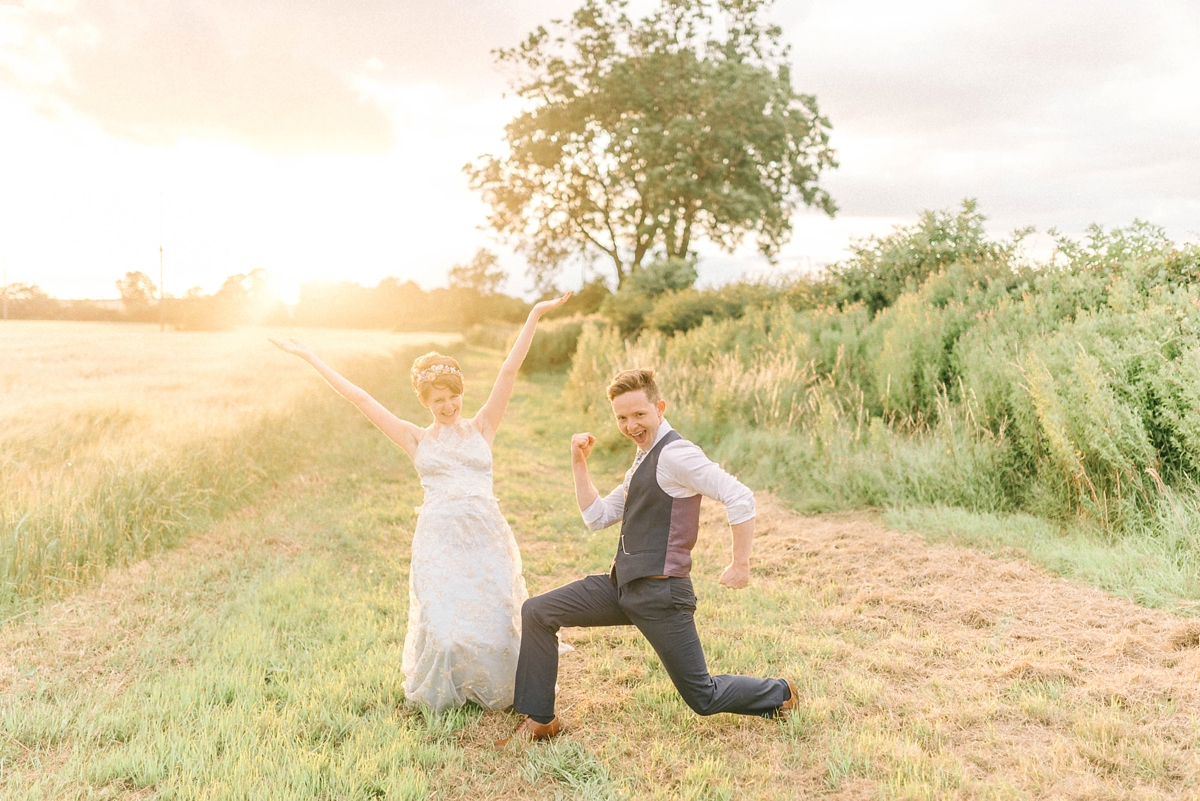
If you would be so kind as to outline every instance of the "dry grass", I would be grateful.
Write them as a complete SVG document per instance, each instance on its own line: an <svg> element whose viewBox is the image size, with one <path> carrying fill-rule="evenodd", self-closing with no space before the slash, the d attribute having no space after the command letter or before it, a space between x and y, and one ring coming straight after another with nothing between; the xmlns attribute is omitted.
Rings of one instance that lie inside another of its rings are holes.
<svg viewBox="0 0 1200 801"><path fill-rule="evenodd" d="M726 716L697 718L679 703L657 662L635 632L621 629L571 630L565 634L578 650L563 659L559 708L570 729L557 746L491 748L517 720L509 713L472 714L446 728L403 715L398 720L444 752L426 787L440 798L628 797L633 798L993 798L1183 798L1196 796L1200 765L1195 749L1200 691L1200 625L1068 583L1017 560L1000 559L886 530L869 514L797 517L769 498L761 498L755 584L740 594L719 590L703 579L700 624L713 670L753 670L767 663L787 666L805 700L800 715L784 723ZM248 574L282 567L317 550L271 509L239 516L179 549L111 574L102 584L45 609L35 620L0 631L0 691L10 697L36 694L36 687L82 686L107 697L128 691L131 655L153 653L163 674L187 669L182 646L197 618L229 598ZM726 535L719 511L707 505L697 572L711 576L724 560ZM69 757L67 739L7 767L54 773ZM285 530L289 534L246 537L247 525L258 531Z"/></svg>
<svg viewBox="0 0 1200 801"><path fill-rule="evenodd" d="M700 601L698 623L712 671L791 676L802 694L801 711L786 722L726 716L698 718L683 705L648 646L632 629L569 630L565 636L577 649L562 659L560 707L568 733L552 746L490 747L516 723L516 715L468 709L440 718L425 717L397 703L409 541L419 490L401 456L368 427L349 420L330 441L331 455L181 547L108 574L103 581L0 629L0 793L29 798L252 796L267 786L294 797L517 798L1200 798L1200 624L1070 583L1015 558L1000 558L890 530L866 513L802 518L760 493L753 585L735 593L714 583L727 557L728 531L719 508L706 503L694 574ZM521 543L531 591L542 591L608 564L613 533L585 534L573 508L564 437L576 426L553 403L559 384L522 384L497 444L497 492ZM599 454L595 473L605 486L619 477L624 458ZM292 676L288 685L263 684L265 676Z"/></svg>
<svg viewBox="0 0 1200 801"><path fill-rule="evenodd" d="M783 725L727 716L699 719L680 707L656 662L633 631L576 629L566 636L578 649L564 659L560 699L572 741L611 769L622 794L635 798L869 798L1190 798L1200 795L1200 756L1196 751L1200 704L1200 625L1074 585L1016 559L1000 559L885 529L872 514L848 514L803 518L762 496L755 559L756 583L739 596L703 580L698 620L713 672L764 672L764 662L795 678L805 701L800 714ZM715 574L726 556L723 514L707 504L696 569L701 576ZM531 789L506 776L505 792L522 797ZM489 792L483 783L460 795Z"/></svg>
<svg viewBox="0 0 1200 801"><path fill-rule="evenodd" d="M770 594L792 593L807 598L802 614L783 636L807 655L812 668L801 678L816 730L832 724L871 767L862 771L890 795L919 790L944 770L944 794L1026 794L1036 797L1192 797L1200 777L1196 740L1200 695L1200 624L1075 585L1017 559L999 559L950 545L929 545L916 536L886 530L871 515L849 514L803 519L770 502L760 505L759 571L770 574L759 585ZM832 753L836 738L817 736L813 745L825 743Z"/></svg>
<svg viewBox="0 0 1200 801"><path fill-rule="evenodd" d="M279 421L297 413L299 398L318 389L322 383L315 373L267 342L267 336L301 335L335 364L386 353L415 342L452 342L457 336L364 331L248 329L217 333L159 332L154 325L20 321L0 325L0 538L0 619L19 613L29 599L56 596L101 574L110 564L120 564L167 546L232 506L246 502L264 480L295 460L296 431L285 431Z"/></svg>
<svg viewBox="0 0 1200 801"><path fill-rule="evenodd" d="M295 359L273 348L265 338L300 337L335 365L350 357L382 355L419 342L455 342L458 334L419 334L329 329L272 329L252 327L226 332L158 332L156 325L46 321L7 321L0 326L0 444L15 439L28 446L40 441L48 459L64 455L49 452L44 443L63 439L64 428L89 428L80 434L112 459L115 451L171 448L193 439L236 431L251 416L286 408L300 392L312 391L321 381L311 370L298 370ZM33 448L27 447L15 456L29 462Z"/></svg>

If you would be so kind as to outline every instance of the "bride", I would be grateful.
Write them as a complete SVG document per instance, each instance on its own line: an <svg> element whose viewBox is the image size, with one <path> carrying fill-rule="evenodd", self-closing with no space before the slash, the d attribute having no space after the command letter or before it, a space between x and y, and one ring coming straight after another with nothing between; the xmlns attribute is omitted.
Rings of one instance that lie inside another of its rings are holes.
<svg viewBox="0 0 1200 801"><path fill-rule="evenodd" d="M462 419L463 375L455 359L432 352L415 360L410 374L421 405L429 410L433 421L426 429L397 417L371 396L332 369L300 341L269 340L278 347L309 362L339 394L354 403L365 416L412 458L426 493L413 536L409 589L409 618L402 659L403 688L408 701L426 704L436 712L472 701L489 710L511 706L520 638L521 606L527 596L518 546L493 494L491 446L512 394L518 370L528 352L539 318L571 297L570 291L564 297L535 304L503 365L485 404L472 419Z"/></svg>

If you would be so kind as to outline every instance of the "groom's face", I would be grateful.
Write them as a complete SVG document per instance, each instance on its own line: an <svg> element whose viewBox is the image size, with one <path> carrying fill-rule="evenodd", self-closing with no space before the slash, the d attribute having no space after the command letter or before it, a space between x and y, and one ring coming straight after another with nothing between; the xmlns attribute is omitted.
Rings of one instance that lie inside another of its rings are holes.
<svg viewBox="0 0 1200 801"><path fill-rule="evenodd" d="M646 396L645 391L639 389L614 397L611 402L617 425L621 433L633 440L639 449L646 450L653 445L659 428L662 422L666 404L664 399L652 404Z"/></svg>

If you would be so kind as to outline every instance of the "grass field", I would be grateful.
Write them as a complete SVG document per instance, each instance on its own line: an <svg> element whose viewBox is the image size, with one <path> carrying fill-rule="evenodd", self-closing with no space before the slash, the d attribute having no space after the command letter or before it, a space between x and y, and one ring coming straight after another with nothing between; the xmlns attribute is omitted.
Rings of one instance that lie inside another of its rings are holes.
<svg viewBox="0 0 1200 801"><path fill-rule="evenodd" d="M0 619L20 612L27 599L51 595L95 576L108 567L168 545L253 496L265 478L288 469L307 407L304 400L322 383L311 371L296 370L291 359L268 344L265 337L282 332L253 329L222 333L161 333L150 325L11 321L0 327L0 526ZM334 360L386 354L414 341L453 342L457 336L315 330L288 332L305 338Z"/></svg>
<svg viewBox="0 0 1200 801"><path fill-rule="evenodd" d="M635 632L618 629L565 632L577 650L563 658L559 710L569 729L553 746L490 747L518 721L515 715L467 707L436 718L403 704L398 667L406 620L408 548L421 491L407 458L325 388L313 383L262 423L263 437L227 458L261 459L259 444L282 453L254 491L191 526L184 540L37 607L0 629L0 796L7 798L694 798L1185 798L1200 795L1200 630L1194 622L1069 583L1029 565L889 531L871 514L800 518L767 496L762 497L752 586L736 593L716 586L729 546L720 511L707 503L694 571L701 633L713 671L794 677L802 693L802 711L785 723L725 716L698 718L679 700L655 656ZM573 504L566 440L581 422L562 404L563 378L541 376L521 382L495 446L497 494L520 542L531 593L607 567L612 532L587 533ZM422 411L401 378L411 352L334 361L389 406L418 420ZM501 356L457 348L468 376L467 411L481 403ZM598 452L593 472L603 489L619 480L628 452Z"/></svg>

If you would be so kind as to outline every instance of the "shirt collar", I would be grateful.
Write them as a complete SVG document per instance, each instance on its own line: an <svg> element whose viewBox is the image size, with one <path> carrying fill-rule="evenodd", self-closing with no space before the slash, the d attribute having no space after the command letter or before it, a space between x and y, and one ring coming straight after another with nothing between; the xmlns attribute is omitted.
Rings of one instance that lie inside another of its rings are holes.
<svg viewBox="0 0 1200 801"><path fill-rule="evenodd" d="M661 423L656 434L656 438L647 450L647 451L651 450L673 429L664 417Z"/></svg>

